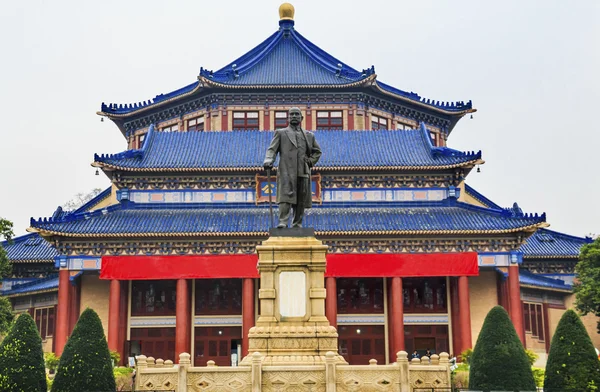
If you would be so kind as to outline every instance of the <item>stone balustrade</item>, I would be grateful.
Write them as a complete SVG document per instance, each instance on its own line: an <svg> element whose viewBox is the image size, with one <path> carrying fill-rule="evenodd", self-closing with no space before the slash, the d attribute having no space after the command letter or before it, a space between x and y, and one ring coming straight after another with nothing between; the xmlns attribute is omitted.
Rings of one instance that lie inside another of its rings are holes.
<svg viewBox="0 0 600 392"><path fill-rule="evenodd" d="M137 357L136 391L152 391L157 390L182 392L239 391L260 392L283 391L342 392L359 391L363 392L382 391L411 392L414 388L450 388L450 372L447 353L409 360L407 352L399 351L395 362L388 365L379 365L375 359L370 360L368 365L354 365L340 364L335 353L329 351L325 357L325 361L314 365L299 365L295 364L271 366L263 365L264 355L256 352L250 356L250 366L228 367L215 366L214 361L208 361L207 367L192 367L189 354L181 353L177 366L171 361L142 356Z"/></svg>

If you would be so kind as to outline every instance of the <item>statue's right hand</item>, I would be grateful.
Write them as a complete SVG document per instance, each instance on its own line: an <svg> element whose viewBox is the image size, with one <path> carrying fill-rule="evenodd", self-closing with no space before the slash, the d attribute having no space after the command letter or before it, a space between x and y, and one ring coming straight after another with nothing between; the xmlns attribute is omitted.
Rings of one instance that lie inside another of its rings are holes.
<svg viewBox="0 0 600 392"><path fill-rule="evenodd" d="M273 163L265 162L263 165L264 169L267 170L271 170L273 167Z"/></svg>

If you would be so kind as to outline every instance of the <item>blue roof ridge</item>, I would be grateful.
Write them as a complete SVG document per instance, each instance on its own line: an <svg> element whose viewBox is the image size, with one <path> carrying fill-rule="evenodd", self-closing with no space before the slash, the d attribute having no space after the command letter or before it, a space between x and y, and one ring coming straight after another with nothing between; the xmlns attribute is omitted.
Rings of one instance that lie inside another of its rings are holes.
<svg viewBox="0 0 600 392"><path fill-rule="evenodd" d="M566 239L575 240L587 243L591 243L595 241L590 237L586 236L587 237L581 237L568 234L545 228L543 228L538 231L543 232L547 232L554 236L562 237L562 238Z"/></svg>
<svg viewBox="0 0 600 392"><path fill-rule="evenodd" d="M430 106L449 111L458 111L473 110L472 100L470 100L465 103L465 101L438 101L427 98L422 97L418 94L414 92L408 92L394 87L379 80L377 80L376 85L381 89L388 92L407 98L411 99Z"/></svg>
<svg viewBox="0 0 600 392"><path fill-rule="evenodd" d="M5 240L4 241L0 241L0 246L4 246L11 245L17 243L23 242L29 239L29 238L37 236L37 233L29 233L16 237L11 238L9 241Z"/></svg>
<svg viewBox="0 0 600 392"><path fill-rule="evenodd" d="M56 218L52 217L48 218L30 219L30 226L34 228L38 225L53 223L64 223L85 220L114 212L120 210L163 210L194 209L199 208L220 210L233 209L255 209L259 208L266 209L267 205L258 206L254 204L235 203L216 205L213 203L166 203L162 204L146 203L137 203L124 199L121 203L110 206L103 209L90 212L72 213ZM461 202L453 198L448 198L440 201L406 202L376 202L370 203L360 202L355 205L345 202L338 203L332 202L316 207L317 209L338 208L386 208L411 207L415 208L438 207L458 207L463 209L495 215L499 215L505 218L511 218L528 219L538 223L545 222L546 214L529 214L515 215L505 210L492 209L472 205L472 204Z"/></svg>
<svg viewBox="0 0 600 392"><path fill-rule="evenodd" d="M499 209L502 209L502 207L495 203L491 200L476 190L465 182L465 191L479 201L490 206L491 207Z"/></svg>
<svg viewBox="0 0 600 392"><path fill-rule="evenodd" d="M165 94L162 93L157 95L152 99L135 103L124 103L126 104L110 103L106 104L102 101L101 106L101 112L112 114L126 114L167 100L195 90L202 86L199 81L195 81L195 82L173 91Z"/></svg>
<svg viewBox="0 0 600 392"><path fill-rule="evenodd" d="M548 283L552 285L562 286L566 289L570 289L572 286L566 283L564 280L556 278L552 278L538 274L536 274L528 270L524 269L520 269L519 274L525 277L532 278L539 281Z"/></svg>
<svg viewBox="0 0 600 392"><path fill-rule="evenodd" d="M442 147L434 146L431 140L430 134L426 127L424 122L421 122L419 128L426 143L430 150L431 150L432 156L440 155L445 156L451 156L456 157L456 156L473 158L473 160L477 159L481 159L482 155L481 149L477 152L471 151L461 151L457 150L447 147ZM404 129L402 132L406 132Z"/></svg>
<svg viewBox="0 0 600 392"><path fill-rule="evenodd" d="M134 149L126 150L122 152L114 154L102 154L100 155L96 153L94 155L94 162L103 162L110 159L122 159L137 158L142 159L145 153L150 147L154 138L154 134L156 133L154 124L151 124L145 138L141 149Z"/></svg>
<svg viewBox="0 0 600 392"><path fill-rule="evenodd" d="M108 188L101 192L93 198L78 208L70 212L78 213L79 212L83 212L88 210L103 200L110 196L112 190L112 186L109 186Z"/></svg>
<svg viewBox="0 0 600 392"><path fill-rule="evenodd" d="M48 281L50 281L57 278L58 274L54 273L42 278L41 278L31 281L19 284L14 284L8 292L29 287Z"/></svg>
<svg viewBox="0 0 600 392"><path fill-rule="evenodd" d="M530 219L535 220L539 222L546 222L546 213L530 213L516 212L512 209L500 209L485 207L478 206L468 203L456 200L457 199L446 199L449 200L455 200L456 205L470 210L477 211L499 214L505 217L509 218L513 218Z"/></svg>

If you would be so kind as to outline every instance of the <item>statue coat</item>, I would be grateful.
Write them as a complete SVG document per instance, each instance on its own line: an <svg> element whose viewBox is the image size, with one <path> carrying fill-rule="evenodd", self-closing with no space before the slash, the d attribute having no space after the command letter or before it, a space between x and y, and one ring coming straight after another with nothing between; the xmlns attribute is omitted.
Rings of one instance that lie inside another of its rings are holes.
<svg viewBox="0 0 600 392"><path fill-rule="evenodd" d="M317 163L322 153L320 148L313 134L304 130L300 131L295 131L290 127L276 130L270 145L266 153L264 164L273 164L278 153L280 156L277 175L277 195L276 199L277 203L284 203L297 204L297 181L300 176L305 175L304 181L306 181L304 203L305 208L310 208L312 205L312 199L310 181L310 168ZM299 151L296 136L301 136L303 132L306 138L305 141L308 145L306 151Z"/></svg>

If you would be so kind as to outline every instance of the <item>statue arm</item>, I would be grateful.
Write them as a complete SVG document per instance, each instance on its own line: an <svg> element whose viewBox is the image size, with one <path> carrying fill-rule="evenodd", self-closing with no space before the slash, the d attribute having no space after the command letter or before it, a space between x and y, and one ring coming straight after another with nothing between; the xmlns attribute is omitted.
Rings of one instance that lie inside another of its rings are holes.
<svg viewBox="0 0 600 392"><path fill-rule="evenodd" d="M321 148L320 147L317 141L313 135L313 145L311 153L309 159L308 157L309 162L308 163L310 167L312 167L316 165L316 164L319 160L322 154Z"/></svg>
<svg viewBox="0 0 600 392"><path fill-rule="evenodd" d="M266 166L272 167L280 148L281 135L279 131L275 131L273 138L270 145L267 150L265 157L263 166L268 167Z"/></svg>

